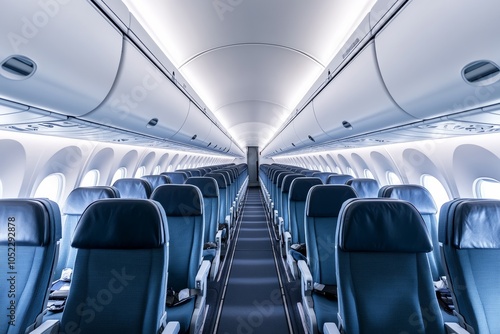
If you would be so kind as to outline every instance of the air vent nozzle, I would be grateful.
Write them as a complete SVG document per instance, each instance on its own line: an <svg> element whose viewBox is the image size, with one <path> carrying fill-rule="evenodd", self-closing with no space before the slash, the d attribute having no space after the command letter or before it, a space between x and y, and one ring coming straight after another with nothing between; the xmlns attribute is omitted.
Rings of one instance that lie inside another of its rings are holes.
<svg viewBox="0 0 500 334"><path fill-rule="evenodd" d="M477 86L483 86L492 84L500 80L500 68L494 63L490 61L476 61L464 67L462 71L462 75L465 81L470 84Z"/></svg>
<svg viewBox="0 0 500 334"><path fill-rule="evenodd" d="M27 78L34 74L36 69L36 65L33 61L26 57L17 55L15 56L11 56L4 60L1 64L1 74L5 77L9 79L16 80L22 80Z"/></svg>
<svg viewBox="0 0 500 334"><path fill-rule="evenodd" d="M352 125L347 121L343 121L342 123L343 127L349 130L352 130Z"/></svg>
<svg viewBox="0 0 500 334"><path fill-rule="evenodd" d="M159 121L158 118L153 118L147 123L146 127L149 128L151 128L157 125Z"/></svg>
<svg viewBox="0 0 500 334"><path fill-rule="evenodd" d="M315 139L310 135L308 135L308 138L313 142L315 142Z"/></svg>

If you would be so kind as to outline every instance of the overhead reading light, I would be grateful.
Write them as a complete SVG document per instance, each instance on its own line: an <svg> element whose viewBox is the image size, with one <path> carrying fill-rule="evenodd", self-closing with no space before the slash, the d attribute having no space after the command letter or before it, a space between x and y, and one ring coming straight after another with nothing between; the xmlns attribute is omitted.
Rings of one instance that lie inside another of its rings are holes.
<svg viewBox="0 0 500 334"><path fill-rule="evenodd" d="M151 128L157 125L159 121L158 118L154 118L152 119L148 122L146 127L149 128Z"/></svg>
<svg viewBox="0 0 500 334"><path fill-rule="evenodd" d="M195 136L194 134L191 138L191 141L194 141L197 137L196 133Z"/></svg>
<svg viewBox="0 0 500 334"><path fill-rule="evenodd" d="M30 59L24 56L17 55L15 56L11 56L4 60L1 64L1 74L5 77L9 79L16 80L22 80L28 78L33 75L36 69L36 64Z"/></svg>
<svg viewBox="0 0 500 334"><path fill-rule="evenodd" d="M308 135L308 137L311 141L315 142L315 139L310 135Z"/></svg>
<svg viewBox="0 0 500 334"><path fill-rule="evenodd" d="M213 143L209 142L207 146L208 147Z"/></svg>
<svg viewBox="0 0 500 334"><path fill-rule="evenodd" d="M296 147L296 146L292 141L291 145L294 147Z"/></svg>
<svg viewBox="0 0 500 334"><path fill-rule="evenodd" d="M465 81L470 84L477 86L483 86L492 84L500 80L500 68L494 63L490 61L486 61L478 61L471 63L464 67L462 71L462 75Z"/></svg>
<svg viewBox="0 0 500 334"><path fill-rule="evenodd" d="M343 127L349 130L352 130L352 125L347 121L343 121L342 123Z"/></svg>

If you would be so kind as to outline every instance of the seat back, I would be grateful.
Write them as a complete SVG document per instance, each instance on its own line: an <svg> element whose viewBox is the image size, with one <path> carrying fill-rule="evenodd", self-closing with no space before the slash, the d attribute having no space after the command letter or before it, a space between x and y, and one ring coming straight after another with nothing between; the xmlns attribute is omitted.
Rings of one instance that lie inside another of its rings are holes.
<svg viewBox="0 0 500 334"><path fill-rule="evenodd" d="M323 184L327 184L328 177L332 175L336 175L336 173L330 172L315 172L311 175L314 177L317 177L321 179L323 183Z"/></svg>
<svg viewBox="0 0 500 334"><path fill-rule="evenodd" d="M164 175L145 175L141 177L141 178L147 181L151 184L152 190L153 190L160 185L173 183L172 182L171 180L168 176Z"/></svg>
<svg viewBox="0 0 500 334"><path fill-rule="evenodd" d="M134 178L124 178L116 180L113 184L113 188L114 186L118 190L120 194L120 198L143 199L148 199L152 192L152 187L150 183L144 179Z"/></svg>
<svg viewBox="0 0 500 334"><path fill-rule="evenodd" d="M292 243L294 244L305 243L304 218L305 218L305 205L308 192L313 186L322 184L321 179L313 177L301 177L293 180L290 186L289 195L289 231L292 236Z"/></svg>
<svg viewBox="0 0 500 334"><path fill-rule="evenodd" d="M155 333L160 326L160 320L165 311L167 266L168 260L168 233L165 214L159 203L145 199L102 199L91 204L84 212L75 230L72 246L78 248L71 288L61 321L61 332L104 333Z"/></svg>
<svg viewBox="0 0 500 334"><path fill-rule="evenodd" d="M185 184L189 184L194 185L199 188L203 197L203 201L204 205L203 209L203 213L205 220L204 243L211 242L215 242L215 238L218 228L218 218L220 205L219 202L219 189L216 180L210 177L191 177L187 179Z"/></svg>
<svg viewBox="0 0 500 334"><path fill-rule="evenodd" d="M305 216L305 240L307 251L307 259L314 282L330 285L336 285L335 262L335 235L338 217L342 204L349 199L357 197L355 192L350 186L344 185L316 185L311 188L306 199Z"/></svg>
<svg viewBox="0 0 500 334"><path fill-rule="evenodd" d="M293 180L297 178L301 178L305 177L303 174L295 173L284 176L281 192L281 212L283 220L283 227L285 231L289 231L289 196L290 186Z"/></svg>
<svg viewBox="0 0 500 334"><path fill-rule="evenodd" d="M71 243L76 226L81 216L87 207L96 200L106 198L119 198L119 193L116 188L107 186L95 186L93 187L80 187L76 188L70 192L62 209L63 220L62 229L62 236L56 270L55 269L54 278L57 279L61 277L62 270L65 268L69 268L73 269L77 250L71 247Z"/></svg>
<svg viewBox="0 0 500 334"><path fill-rule="evenodd" d="M439 238L443 245L442 250L449 285L460 321L464 323L469 331L477 333L500 333L500 320L498 316L498 297L500 293L498 278L500 271L498 260L500 253L500 201L485 199L459 199L445 203L440 212L440 223Z"/></svg>
<svg viewBox="0 0 500 334"><path fill-rule="evenodd" d="M379 191L379 197L399 199L407 201L413 204L418 210L425 222L431 237L431 240L433 244L433 252L429 256L430 265L434 280L438 281L441 277L446 275L442 263L440 253L440 248L438 238L437 208L431 194L425 187L418 185L406 185L391 185L383 186Z"/></svg>
<svg viewBox="0 0 500 334"><path fill-rule="evenodd" d="M335 174L328 176L326 184L346 184L347 181L354 178L352 175L344 174Z"/></svg>
<svg viewBox="0 0 500 334"><path fill-rule="evenodd" d="M217 173L207 173L204 177L210 177L216 180L219 191L219 215L218 224L224 224L226 215L229 215L228 199L226 179L223 174Z"/></svg>
<svg viewBox="0 0 500 334"><path fill-rule="evenodd" d="M380 187L378 183L375 179L365 178L352 178L354 179L346 180L346 184L354 188L354 189L360 198L377 198Z"/></svg>
<svg viewBox="0 0 500 334"><path fill-rule="evenodd" d="M340 323L347 333L445 333L444 326L434 289L427 253L432 251L432 244L425 223L414 206L405 201L389 199L353 199L345 202L340 211L337 234L337 279Z"/></svg>
<svg viewBox="0 0 500 334"><path fill-rule="evenodd" d="M174 172L163 172L159 175L164 175L168 176L171 180L171 183L174 184L182 184L186 181L188 177L186 173L184 172L176 171Z"/></svg>
<svg viewBox="0 0 500 334"><path fill-rule="evenodd" d="M0 199L0 252L3 263L0 272L0 304L3 316L0 322L0 333L24 333L26 328L32 325L38 315L42 313L46 305L49 287L52 280L52 272L55 266L58 244L61 237L61 225L59 208L55 202L43 199Z"/></svg>
<svg viewBox="0 0 500 334"><path fill-rule="evenodd" d="M202 254L204 235L203 201L201 192L196 186L189 184L178 185L176 184L168 184L157 187L150 198L159 202L164 208L167 218L168 227L170 238L170 254L168 287L177 292L185 288L195 289L195 277L202 260Z"/></svg>
<svg viewBox="0 0 500 334"><path fill-rule="evenodd" d="M302 173L307 177L311 177L314 176L312 175L321 171L318 170L310 170L306 169L301 172Z"/></svg>

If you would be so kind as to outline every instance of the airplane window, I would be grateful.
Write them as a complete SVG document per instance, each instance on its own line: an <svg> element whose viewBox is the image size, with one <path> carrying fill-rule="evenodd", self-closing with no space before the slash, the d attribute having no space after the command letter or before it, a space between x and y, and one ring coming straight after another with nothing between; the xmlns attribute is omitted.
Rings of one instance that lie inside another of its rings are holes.
<svg viewBox="0 0 500 334"><path fill-rule="evenodd" d="M347 174L353 176L353 177L357 177L355 172L354 171L351 167L347 167L346 172L347 170Z"/></svg>
<svg viewBox="0 0 500 334"><path fill-rule="evenodd" d="M172 171L173 167L172 165L169 165L167 169L167 173L168 172Z"/></svg>
<svg viewBox="0 0 500 334"><path fill-rule="evenodd" d="M153 173L153 175L159 175L161 171L161 169L160 165L158 165L154 168Z"/></svg>
<svg viewBox="0 0 500 334"><path fill-rule="evenodd" d="M331 172L332 171L330 166L326 166L326 170L327 172Z"/></svg>
<svg viewBox="0 0 500 334"><path fill-rule="evenodd" d="M319 168L320 171L323 172L324 172L324 169L322 165L320 165Z"/></svg>
<svg viewBox="0 0 500 334"><path fill-rule="evenodd" d="M364 171L364 175L366 178L375 179L374 175L373 174L369 169L365 169Z"/></svg>
<svg viewBox="0 0 500 334"><path fill-rule="evenodd" d="M388 171L386 175L387 177L388 184L393 185L402 184L402 182L400 178L394 172Z"/></svg>
<svg viewBox="0 0 500 334"><path fill-rule="evenodd" d="M0 180L0 198L3 198L3 184Z"/></svg>
<svg viewBox="0 0 500 334"><path fill-rule="evenodd" d="M338 174L342 174L342 172L339 166L336 166L335 168L335 172Z"/></svg>
<svg viewBox="0 0 500 334"><path fill-rule="evenodd" d="M80 183L81 188L82 187L95 186L97 185L99 181L100 175L99 171L97 169L93 169L93 170L88 171L82 179Z"/></svg>
<svg viewBox="0 0 500 334"><path fill-rule="evenodd" d="M450 198L444 186L438 179L433 176L427 174L421 175L421 183L431 194L434 200L439 211L442 205L446 202L450 200Z"/></svg>
<svg viewBox="0 0 500 334"><path fill-rule="evenodd" d="M474 192L475 197L480 198L500 199L500 183L498 180L491 178L477 178L474 183Z"/></svg>
<svg viewBox="0 0 500 334"><path fill-rule="evenodd" d="M125 177L126 175L126 168L124 167L120 167L115 173L113 176L111 183L111 186L117 180Z"/></svg>
<svg viewBox="0 0 500 334"><path fill-rule="evenodd" d="M134 177L137 178L139 178L143 176L144 174L145 176L145 170L146 170L145 166L142 166L138 168L136 172Z"/></svg>
<svg viewBox="0 0 500 334"><path fill-rule="evenodd" d="M47 198L56 202L59 202L64 185L65 179L63 174L59 173L54 173L47 176L41 181L36 190L34 196L36 198Z"/></svg>

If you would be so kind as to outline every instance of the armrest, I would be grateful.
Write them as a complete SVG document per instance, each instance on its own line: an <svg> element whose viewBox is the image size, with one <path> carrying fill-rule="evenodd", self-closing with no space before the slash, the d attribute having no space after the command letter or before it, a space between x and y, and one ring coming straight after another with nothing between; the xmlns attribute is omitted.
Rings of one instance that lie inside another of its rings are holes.
<svg viewBox="0 0 500 334"><path fill-rule="evenodd" d="M323 329L323 333L326 334L340 334L340 332L335 324L336 323L324 323Z"/></svg>
<svg viewBox="0 0 500 334"><path fill-rule="evenodd" d="M445 328L447 333L450 334L471 334L467 330L462 327L457 323L451 322L445 322Z"/></svg>
<svg viewBox="0 0 500 334"><path fill-rule="evenodd" d="M287 258L289 255L291 245L291 241L292 237L290 233L291 232L285 231L284 234L284 241L286 253Z"/></svg>
<svg viewBox="0 0 500 334"><path fill-rule="evenodd" d="M59 320L48 320L44 322L39 326L32 331L28 333L32 334L56 334L59 332L59 328L60 324Z"/></svg>
<svg viewBox="0 0 500 334"><path fill-rule="evenodd" d="M217 245L217 249L220 250L222 242L222 236L223 230L218 230L215 237L215 242Z"/></svg>
<svg viewBox="0 0 500 334"><path fill-rule="evenodd" d="M283 231L284 219L282 217L278 217L278 227L279 239L282 240L283 240Z"/></svg>
<svg viewBox="0 0 500 334"><path fill-rule="evenodd" d="M301 274L301 283L303 291L306 295L311 295L312 290L314 285L312 275L306 262L302 260L299 260L297 264L299 270Z"/></svg>
<svg viewBox="0 0 500 334"><path fill-rule="evenodd" d="M211 265L209 261L205 260L204 260L199 268L199 269L195 278L195 289L200 290L202 296L203 294L204 296L205 292L206 284L208 275L210 268Z"/></svg>
<svg viewBox="0 0 500 334"><path fill-rule="evenodd" d="M275 209L273 212L273 225L277 225L278 223L278 210Z"/></svg>
<svg viewBox="0 0 500 334"><path fill-rule="evenodd" d="M180 323L176 321L171 321L170 323L169 321L161 333L162 334L175 334L179 333L180 329Z"/></svg>
<svg viewBox="0 0 500 334"><path fill-rule="evenodd" d="M225 218L225 224L227 224L228 228L227 235L228 233L228 237L229 239L229 235L231 230L231 219L230 215L226 215Z"/></svg>

